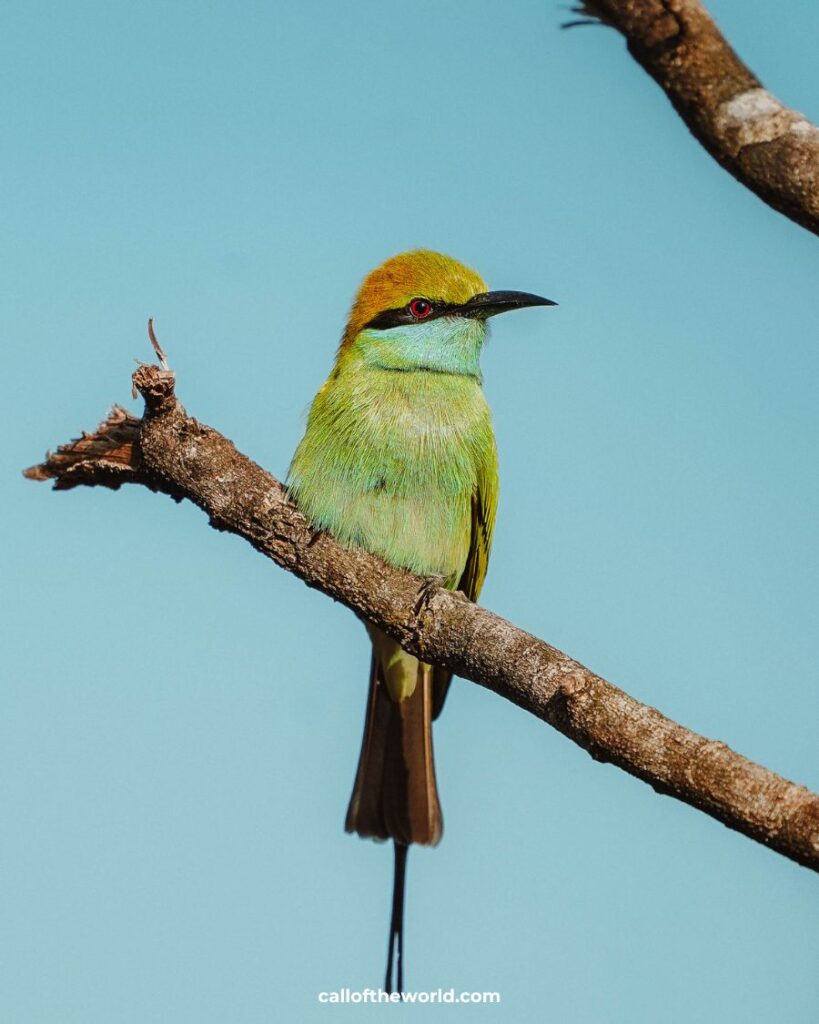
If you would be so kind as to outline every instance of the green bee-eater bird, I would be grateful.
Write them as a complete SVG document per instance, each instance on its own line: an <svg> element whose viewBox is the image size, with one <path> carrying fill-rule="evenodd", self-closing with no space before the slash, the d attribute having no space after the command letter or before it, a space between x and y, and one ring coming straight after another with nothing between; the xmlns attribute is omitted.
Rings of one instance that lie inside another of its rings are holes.
<svg viewBox="0 0 819 1024"><path fill-rule="evenodd" d="M422 575L437 575L475 601L487 570L498 492L496 447L479 365L489 317L513 309L554 303L537 295L512 291L490 291L478 273L443 254L422 250L394 256L369 274L354 301L332 372L313 401L304 437L295 454L288 475L289 493L317 527L328 531L343 544L363 548L392 564ZM395 850L395 870L385 990L393 991L393 957L397 946L396 988L403 990L403 896L407 848L412 843L435 845L442 836L442 823L433 758L431 723L441 711L452 674L419 661L372 624L365 622L372 644L370 680L362 747L345 830L378 840L392 839Z"/></svg>

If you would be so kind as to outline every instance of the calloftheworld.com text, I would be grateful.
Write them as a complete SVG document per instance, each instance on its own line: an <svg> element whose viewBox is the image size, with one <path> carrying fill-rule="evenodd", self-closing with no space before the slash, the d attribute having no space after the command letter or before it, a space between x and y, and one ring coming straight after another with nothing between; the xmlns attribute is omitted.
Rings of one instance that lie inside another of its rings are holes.
<svg viewBox="0 0 819 1024"><path fill-rule="evenodd" d="M401 993L394 992L388 993L382 989L351 990L347 987L336 991L318 993L318 1003L338 1004L375 1003L408 1003L479 1004L500 1003L500 992L488 992L468 991L456 992L454 988L428 991L408 991Z"/></svg>

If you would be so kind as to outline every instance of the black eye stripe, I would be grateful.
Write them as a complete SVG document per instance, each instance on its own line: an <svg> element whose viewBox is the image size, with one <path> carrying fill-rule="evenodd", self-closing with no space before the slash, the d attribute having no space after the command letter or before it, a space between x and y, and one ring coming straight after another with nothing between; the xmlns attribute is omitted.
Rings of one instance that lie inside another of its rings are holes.
<svg viewBox="0 0 819 1024"><path fill-rule="evenodd" d="M456 316L482 321L503 312L535 306L556 306L555 302L538 295L526 292L501 290L477 293L463 303L453 303L438 299L429 299L418 295L401 308L382 311L365 325L365 328L385 329L408 324L415 324L444 316ZM428 303L430 308L427 313L411 310L416 303Z"/></svg>
<svg viewBox="0 0 819 1024"><path fill-rule="evenodd" d="M366 324L364 328L383 329L409 324L427 323L431 320L447 314L456 308L441 300L426 299L420 296L410 302L414 302L419 300L428 302L430 306L430 312L421 317L414 315L409 308L410 304L399 308L382 311Z"/></svg>

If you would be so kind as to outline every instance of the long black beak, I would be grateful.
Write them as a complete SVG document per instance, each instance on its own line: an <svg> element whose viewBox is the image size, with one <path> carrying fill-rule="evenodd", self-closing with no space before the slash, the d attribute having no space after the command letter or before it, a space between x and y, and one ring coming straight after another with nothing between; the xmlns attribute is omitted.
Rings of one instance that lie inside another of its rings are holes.
<svg viewBox="0 0 819 1024"><path fill-rule="evenodd" d="M515 291L492 291L475 295L465 303L456 308L461 316L483 319L511 310L537 306L557 306L556 302L531 293Z"/></svg>

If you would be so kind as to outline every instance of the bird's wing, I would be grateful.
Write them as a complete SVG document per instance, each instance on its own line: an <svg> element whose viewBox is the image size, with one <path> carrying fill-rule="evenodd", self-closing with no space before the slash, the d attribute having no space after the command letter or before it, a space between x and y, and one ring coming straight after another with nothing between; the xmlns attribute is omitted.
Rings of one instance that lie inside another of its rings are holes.
<svg viewBox="0 0 819 1024"><path fill-rule="evenodd" d="M493 445L481 469L472 494L471 509L471 530L470 545L465 568L456 588L461 591L472 601L476 601L486 576L496 513L498 493L497 456ZM435 667L433 677L433 718L437 717L441 712L451 681L451 671Z"/></svg>
<svg viewBox="0 0 819 1024"><path fill-rule="evenodd" d="M494 525L497 502L497 477L488 480L483 473L472 495L471 540L465 569L457 587L472 601L477 600L486 575Z"/></svg>

